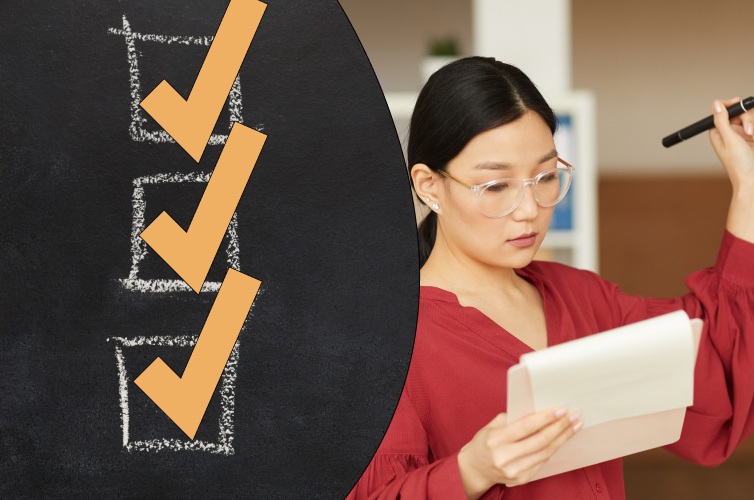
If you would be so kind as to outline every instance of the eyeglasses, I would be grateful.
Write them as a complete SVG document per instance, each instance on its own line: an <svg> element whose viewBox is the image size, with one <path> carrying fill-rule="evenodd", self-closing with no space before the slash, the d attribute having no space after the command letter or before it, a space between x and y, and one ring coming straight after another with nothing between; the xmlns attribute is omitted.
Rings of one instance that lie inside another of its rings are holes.
<svg viewBox="0 0 754 500"><path fill-rule="evenodd" d="M569 189L575 168L561 158L557 157L557 161L562 164L555 168L544 171L531 178L524 179L506 178L493 180L479 185L469 185L455 178L446 172L440 170L436 171L443 176L448 178L469 189L475 193L482 213L486 216L492 218L501 218L513 212L518 206L523 198L525 187L530 184L533 190L534 198L538 205L544 208L554 206L564 198Z"/></svg>

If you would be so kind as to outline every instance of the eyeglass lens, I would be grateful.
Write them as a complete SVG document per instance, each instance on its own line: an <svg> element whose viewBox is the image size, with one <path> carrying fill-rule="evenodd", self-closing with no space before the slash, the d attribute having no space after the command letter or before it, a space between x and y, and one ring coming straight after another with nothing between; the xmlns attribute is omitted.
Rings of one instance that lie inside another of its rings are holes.
<svg viewBox="0 0 754 500"><path fill-rule="evenodd" d="M524 186L524 181L513 179L501 179L500 181L487 186L480 194L480 203L482 211L485 215L493 217L501 216L514 210L521 197ZM543 207L552 206L562 200L569 188L572 173L564 169L553 169L542 173L538 176L532 186L536 202Z"/></svg>

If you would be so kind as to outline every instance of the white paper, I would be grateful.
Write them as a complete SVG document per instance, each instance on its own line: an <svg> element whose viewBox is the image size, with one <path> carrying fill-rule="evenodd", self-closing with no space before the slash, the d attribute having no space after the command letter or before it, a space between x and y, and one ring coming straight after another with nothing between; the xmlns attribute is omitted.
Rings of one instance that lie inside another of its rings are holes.
<svg viewBox="0 0 754 500"><path fill-rule="evenodd" d="M530 413L558 406L564 406L581 413L585 426L544 465L535 477L540 478L674 442L679 438L686 407L693 404L693 373L702 325L700 320L690 321L685 312L679 311L524 355L518 364L508 371L508 420L512 422Z"/></svg>

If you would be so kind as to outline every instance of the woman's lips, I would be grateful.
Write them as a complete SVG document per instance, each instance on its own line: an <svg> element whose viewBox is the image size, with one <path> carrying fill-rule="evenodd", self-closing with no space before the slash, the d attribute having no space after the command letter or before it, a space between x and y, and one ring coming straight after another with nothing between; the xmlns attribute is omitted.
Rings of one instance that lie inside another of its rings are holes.
<svg viewBox="0 0 754 500"><path fill-rule="evenodd" d="M537 233L529 233L507 241L507 243L519 248L524 248L532 246L536 240Z"/></svg>

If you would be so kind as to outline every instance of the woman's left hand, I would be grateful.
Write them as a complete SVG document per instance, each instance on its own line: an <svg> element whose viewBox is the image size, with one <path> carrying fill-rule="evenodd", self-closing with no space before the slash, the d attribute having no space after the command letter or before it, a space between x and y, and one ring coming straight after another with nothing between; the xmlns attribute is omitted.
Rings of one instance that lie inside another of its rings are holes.
<svg viewBox="0 0 754 500"><path fill-rule="evenodd" d="M730 120L726 107L741 100L735 97L729 100L713 102L713 112L715 127L710 130L710 140L715 151L730 179L733 189L733 194L726 224L726 229L735 236L750 242L754 244L754 111L749 111Z"/></svg>

